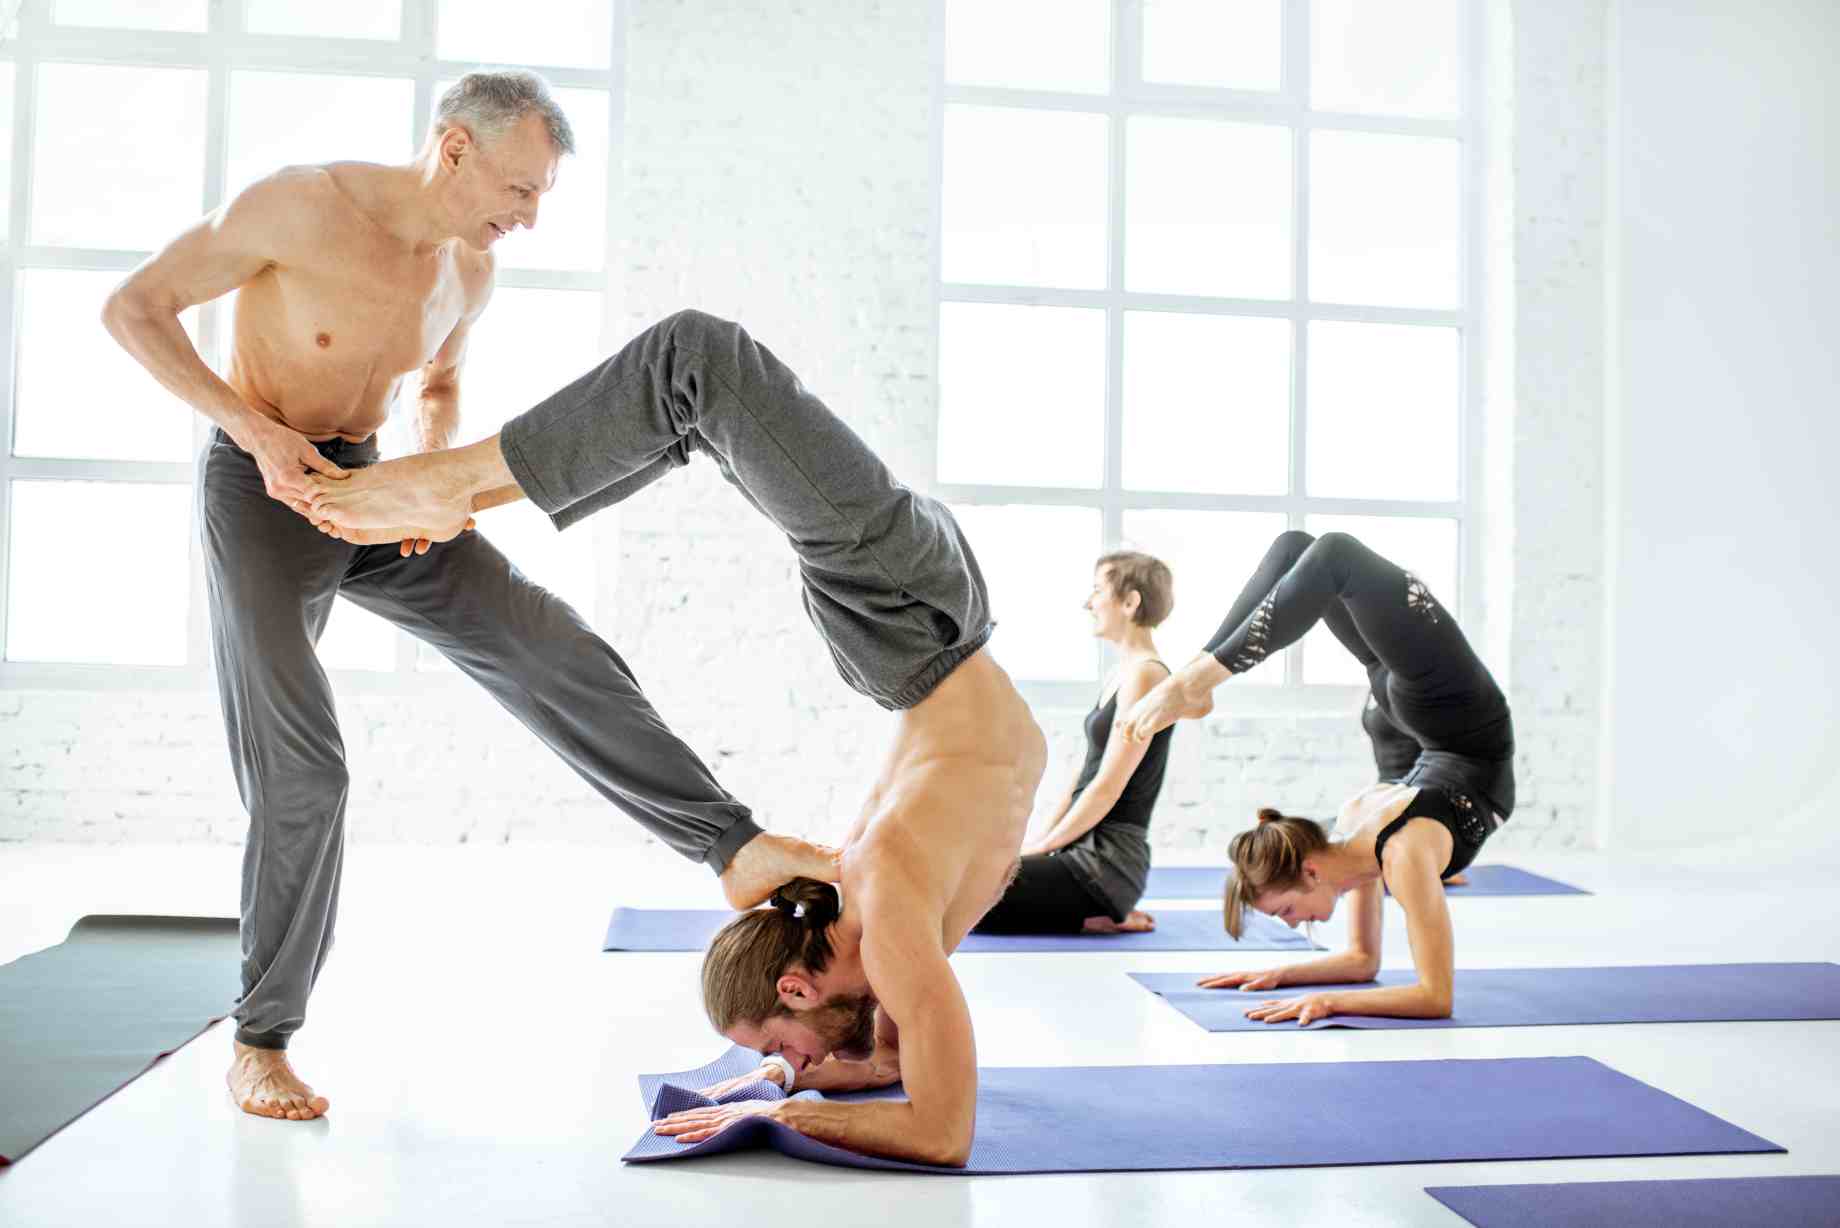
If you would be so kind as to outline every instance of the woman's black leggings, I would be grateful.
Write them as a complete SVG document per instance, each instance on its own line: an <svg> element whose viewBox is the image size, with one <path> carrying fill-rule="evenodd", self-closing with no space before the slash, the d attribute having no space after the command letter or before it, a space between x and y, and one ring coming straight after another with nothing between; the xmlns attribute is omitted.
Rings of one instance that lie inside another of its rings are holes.
<svg viewBox="0 0 1840 1228"><path fill-rule="evenodd" d="M1350 535L1332 532L1316 537L1295 530L1279 535L1206 648L1227 669L1240 674L1300 639L1319 619L1366 669L1375 700L1389 727L1411 736L1375 742L1383 773L1394 779L1413 761L1428 769L1426 783L1453 784L1462 777L1504 817L1512 811L1512 731L1506 699L1450 614L1418 578L1377 554Z"/></svg>
<svg viewBox="0 0 1840 1228"><path fill-rule="evenodd" d="M1022 857L1018 874L997 904L973 927L976 932L999 934L1049 934L1081 932L1086 918L1112 915L1109 905L1098 903L1069 866L1058 857L1042 854Z"/></svg>

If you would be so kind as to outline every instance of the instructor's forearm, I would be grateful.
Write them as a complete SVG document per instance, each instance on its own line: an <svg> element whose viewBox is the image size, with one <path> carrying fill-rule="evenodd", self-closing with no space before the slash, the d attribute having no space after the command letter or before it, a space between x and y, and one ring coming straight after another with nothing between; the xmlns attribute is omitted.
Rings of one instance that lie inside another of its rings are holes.
<svg viewBox="0 0 1840 1228"><path fill-rule="evenodd" d="M945 1129L921 1121L910 1101L870 1101L845 1104L816 1100L794 1100L785 1101L781 1107L782 1119L800 1133L826 1143L864 1153L919 1163L963 1167L971 1151L969 1133L962 1139L949 1138Z"/></svg>
<svg viewBox="0 0 1840 1228"><path fill-rule="evenodd" d="M166 389L237 439L252 419L259 417L242 396L204 363L174 312L147 307L119 294L111 296L104 308L102 321L109 334Z"/></svg>
<svg viewBox="0 0 1840 1228"><path fill-rule="evenodd" d="M442 451L451 447L459 425L459 398L457 386L424 387L418 399L418 411L415 421L416 451L425 453Z"/></svg>

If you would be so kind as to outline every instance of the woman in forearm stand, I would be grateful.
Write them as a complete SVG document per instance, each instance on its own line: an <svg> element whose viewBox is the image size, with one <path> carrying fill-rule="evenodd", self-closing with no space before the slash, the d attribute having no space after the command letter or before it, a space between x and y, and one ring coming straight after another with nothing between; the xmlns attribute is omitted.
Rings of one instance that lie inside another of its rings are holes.
<svg viewBox="0 0 1840 1228"><path fill-rule="evenodd" d="M1154 918L1134 909L1145 888L1150 862L1147 827L1164 779L1171 729L1134 743L1111 735L1116 717L1171 674L1153 643L1153 630L1173 611L1173 582L1168 566L1150 555L1120 550L1101 557L1095 565L1092 590L1086 602L1094 636L1111 645L1121 661L1085 722L1086 755L1039 831L1024 843L1018 875L1001 899L974 927L985 933L1094 933L1145 932L1154 928Z"/></svg>
<svg viewBox="0 0 1840 1228"><path fill-rule="evenodd" d="M1257 826L1236 836L1228 847L1234 870L1225 893L1226 927L1237 938L1248 906L1291 924L1329 919L1340 895L1355 894L1346 952L1261 973L1228 973L1202 981L1203 987L1259 989L1372 980L1380 967L1382 886L1402 904L1419 981L1416 985L1309 994L1255 1005L1246 1014L1270 1023L1294 1018L1301 1024L1333 1014L1445 1018L1452 1008L1453 940L1442 880L1466 868L1514 807L1513 725L1505 697L1458 627L1421 581L1345 534L1286 533L1278 538L1204 652L1146 696L1120 720L1121 733L1135 742L1211 709L1213 688L1296 641L1320 619L1367 670L1370 694L1361 720L1373 743L1380 781L1342 805L1332 839L1321 824L1262 809Z"/></svg>

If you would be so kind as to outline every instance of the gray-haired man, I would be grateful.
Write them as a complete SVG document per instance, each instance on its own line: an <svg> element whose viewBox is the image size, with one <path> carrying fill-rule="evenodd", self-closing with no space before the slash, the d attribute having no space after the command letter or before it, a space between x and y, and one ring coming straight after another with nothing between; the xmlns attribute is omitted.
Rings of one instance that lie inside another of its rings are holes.
<svg viewBox="0 0 1840 1228"><path fill-rule="evenodd" d="M683 855L712 866L736 907L752 905L792 876L837 877L827 850L763 832L656 714L621 658L564 602L524 578L488 540L450 525L402 524L340 542L305 519L308 472L337 475L377 460L376 438L407 372L421 369L416 435L422 451L449 447L459 423L459 380L469 332L493 292L495 242L520 226L532 227L574 137L542 79L527 72L469 73L442 97L429 136L415 162L400 166L347 163L283 168L185 231L126 279L104 309L105 326L153 376L217 425L197 467L197 505L208 583L215 660L237 782L250 819L242 883L243 986L229 1087L240 1107L254 1114L304 1121L329 1107L290 1067L284 1054L333 939L349 778L329 684L314 649L337 594L429 641L478 682L602 794ZM239 295L231 360L221 380L199 357L177 319L182 310L234 291Z"/></svg>

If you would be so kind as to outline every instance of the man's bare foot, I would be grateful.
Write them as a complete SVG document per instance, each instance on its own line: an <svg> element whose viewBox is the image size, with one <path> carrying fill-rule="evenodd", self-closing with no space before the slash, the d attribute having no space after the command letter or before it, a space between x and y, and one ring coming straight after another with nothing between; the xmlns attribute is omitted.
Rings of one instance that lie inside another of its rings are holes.
<svg viewBox="0 0 1840 1228"><path fill-rule="evenodd" d="M312 520L329 522L340 530L388 529L397 526L459 526L470 514L472 493L461 464L453 460L466 450L453 452L416 454L355 470L343 479L308 480L314 491L308 500Z"/></svg>
<svg viewBox="0 0 1840 1228"><path fill-rule="evenodd" d="M1468 885L1468 878L1460 872L1442 880L1444 884L1447 887Z"/></svg>
<svg viewBox="0 0 1840 1228"><path fill-rule="evenodd" d="M1115 922L1110 917L1102 916L1089 917L1084 920L1083 932L1094 934L1140 933L1154 932L1155 922L1153 915L1133 909L1123 922Z"/></svg>
<svg viewBox="0 0 1840 1228"><path fill-rule="evenodd" d="M318 1095L293 1072L284 1051L256 1048L236 1042L234 1059L226 1079L232 1098L243 1111L254 1115L287 1120L309 1120L325 1114L330 1106L326 1097Z"/></svg>
<svg viewBox="0 0 1840 1228"><path fill-rule="evenodd" d="M359 529L341 528L328 521L320 521L315 523L322 533L356 545L409 543L417 545L416 553L426 553L425 542L450 540L443 530L428 530L399 527L376 529ZM469 516L460 531L465 532L476 528L476 521Z"/></svg>
<svg viewBox="0 0 1840 1228"><path fill-rule="evenodd" d="M791 879L801 877L836 883L840 878L837 849L788 836L763 833L742 846L719 877L730 907L740 910L754 907Z"/></svg>

